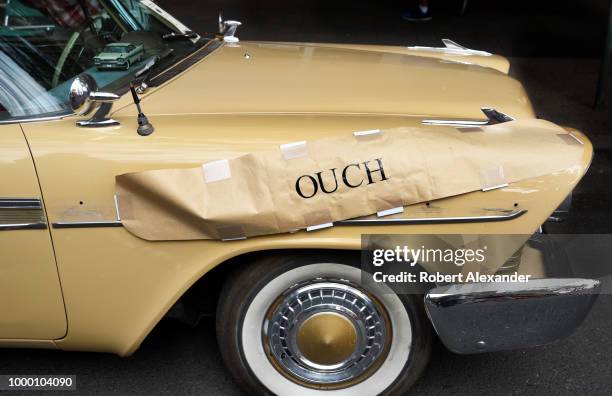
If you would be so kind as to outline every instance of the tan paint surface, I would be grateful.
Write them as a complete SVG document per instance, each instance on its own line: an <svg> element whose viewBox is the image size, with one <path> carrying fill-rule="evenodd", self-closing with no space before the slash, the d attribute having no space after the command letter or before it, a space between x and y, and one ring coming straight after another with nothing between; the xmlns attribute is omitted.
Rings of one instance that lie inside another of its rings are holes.
<svg viewBox="0 0 612 396"><path fill-rule="evenodd" d="M121 127L87 129L74 127L75 116L56 121L22 124L35 157L50 222L65 220L113 220L115 215L113 201L115 174L171 167L192 167L208 161L274 148L279 144L304 139L314 139L358 130L418 125L423 117L410 115L483 118L478 108L491 105L518 118L533 118L533 111L521 84L497 71L473 65L452 64L442 60L373 51L243 43L238 47L224 47L161 87L149 89L143 100L143 107L157 131L147 138L136 135L135 109L127 94L114 106ZM209 241L147 242L120 228L53 229L52 233L69 321L68 334L56 343L62 349L102 351L126 355L132 353L181 294L213 267L232 257L256 250L302 248L325 249L360 249L361 233L532 233L577 184L591 160L592 148L586 137L579 135L585 143L583 165L540 178L527 180L488 193L477 192L408 207L405 216L466 216L500 213L499 209L528 209L528 213L512 221L496 223L361 227L336 227L311 233L303 232L230 242ZM29 238L18 246L31 248L33 239ZM12 165L2 162L0 173ZM247 61L243 54L248 51L251 56ZM22 252L11 252L12 259Z"/></svg>
<svg viewBox="0 0 612 396"><path fill-rule="evenodd" d="M411 49L406 46L367 45L361 44L316 43L308 43L303 45L357 50L392 53L403 55L409 55L439 59L445 62L460 63L481 66L490 68L506 74L509 72L510 64L507 59L499 55L481 56L483 55L463 55L429 51L415 49ZM295 45L300 43L291 43Z"/></svg>
<svg viewBox="0 0 612 396"><path fill-rule="evenodd" d="M148 114L273 113L323 113L382 114L482 118L481 107L494 107L516 118L532 118L533 114L527 95L519 82L496 70L480 66L448 62L440 59L402 54L350 49L274 43L241 42L239 46L223 46L162 89L153 90L143 99L143 107ZM135 111L131 106L118 114Z"/></svg>
<svg viewBox="0 0 612 396"><path fill-rule="evenodd" d="M55 260L53 253L49 229L41 230L0 230L0 339L49 339L63 337L66 332L66 317ZM0 125L0 198L40 198L41 194L30 154L20 126L16 124Z"/></svg>

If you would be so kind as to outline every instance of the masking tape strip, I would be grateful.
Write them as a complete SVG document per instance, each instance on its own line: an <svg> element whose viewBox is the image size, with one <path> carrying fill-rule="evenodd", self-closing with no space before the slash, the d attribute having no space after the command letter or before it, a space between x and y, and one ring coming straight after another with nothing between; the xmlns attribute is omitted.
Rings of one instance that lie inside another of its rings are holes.
<svg viewBox="0 0 612 396"><path fill-rule="evenodd" d="M402 213L404 212L404 208L403 206L399 206L399 207L392 208L380 211L377 212L377 217L382 217L400 213Z"/></svg>
<svg viewBox="0 0 612 396"><path fill-rule="evenodd" d="M584 143L577 137L571 133L565 133L561 134L557 134L557 136L563 140L566 144L571 145L583 145Z"/></svg>
<svg viewBox="0 0 612 396"><path fill-rule="evenodd" d="M374 129L372 130L357 131L353 132L353 134L355 137L368 136L372 135L379 134L381 133L380 129Z"/></svg>
<svg viewBox="0 0 612 396"><path fill-rule="evenodd" d="M205 182L208 183L215 182L231 178L231 171L228 160L220 160L207 163L202 165L203 173Z"/></svg>
<svg viewBox="0 0 612 396"><path fill-rule="evenodd" d="M116 214L116 220L121 221L120 211L119 210L118 197L116 194L113 196L115 208Z"/></svg>
<svg viewBox="0 0 612 396"><path fill-rule="evenodd" d="M242 240L246 239L245 233L241 226L226 226L224 227L218 227L216 230L221 240L224 241Z"/></svg>
<svg viewBox="0 0 612 396"><path fill-rule="evenodd" d="M326 228L332 227L333 223L331 219L331 216L328 210L324 209L323 211L315 212L304 215L305 224L312 224L306 227L306 231L313 231Z"/></svg>
<svg viewBox="0 0 612 396"><path fill-rule="evenodd" d="M289 160L297 158L305 157L308 155L307 142L305 141L298 141L296 142L288 143L279 146L284 159Z"/></svg>
<svg viewBox="0 0 612 396"><path fill-rule="evenodd" d="M326 223L310 226L306 228L306 231L313 231L326 228L333 227L333 223L331 222L327 223Z"/></svg>
<svg viewBox="0 0 612 396"><path fill-rule="evenodd" d="M497 166L490 168L481 170L480 175L481 185L482 191L487 191L508 186L504 175L503 166Z"/></svg>
<svg viewBox="0 0 612 396"><path fill-rule="evenodd" d="M131 195L123 195L121 198L121 203L124 210L119 214L119 197L115 194L115 201L117 216L117 220L134 220L135 218L132 204Z"/></svg>

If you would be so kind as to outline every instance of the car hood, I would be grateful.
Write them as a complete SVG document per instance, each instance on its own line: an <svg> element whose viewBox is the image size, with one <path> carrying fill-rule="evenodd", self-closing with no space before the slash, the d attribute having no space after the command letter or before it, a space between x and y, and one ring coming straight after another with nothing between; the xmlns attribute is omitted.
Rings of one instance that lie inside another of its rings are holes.
<svg viewBox="0 0 612 396"><path fill-rule="evenodd" d="M303 113L419 115L482 118L481 107L494 107L517 118L533 117L531 106L522 85L505 74L490 68L445 60L387 52L358 50L316 45L249 42L241 42L237 45L224 45L180 75L162 86L151 90L143 99L143 108L149 114ZM134 112L133 105L123 111Z"/></svg>

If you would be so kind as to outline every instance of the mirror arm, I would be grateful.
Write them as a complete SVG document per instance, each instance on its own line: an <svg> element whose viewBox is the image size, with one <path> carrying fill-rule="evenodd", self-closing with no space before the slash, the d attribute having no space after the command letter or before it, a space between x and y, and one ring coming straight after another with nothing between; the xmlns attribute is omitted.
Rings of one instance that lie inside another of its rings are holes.
<svg viewBox="0 0 612 396"><path fill-rule="evenodd" d="M119 99L121 97L116 94L108 92L102 92L96 91L98 92L92 92L89 97L91 100L102 103L111 103Z"/></svg>
<svg viewBox="0 0 612 396"><path fill-rule="evenodd" d="M107 117L112 107L112 102L103 102L98 109L90 119L77 121L76 125L80 127L85 127L90 128L101 127L116 126L121 124L117 121Z"/></svg>

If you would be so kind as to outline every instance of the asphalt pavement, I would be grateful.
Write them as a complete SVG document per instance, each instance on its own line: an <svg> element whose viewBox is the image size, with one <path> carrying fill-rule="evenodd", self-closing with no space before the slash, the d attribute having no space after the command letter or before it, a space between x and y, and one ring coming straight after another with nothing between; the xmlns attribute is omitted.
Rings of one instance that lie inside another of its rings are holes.
<svg viewBox="0 0 612 396"><path fill-rule="evenodd" d="M582 20L560 10L549 10L535 2L507 2L532 6L533 13L513 5L508 12L498 4L491 11L484 6L490 2L475 1L465 16L457 16L450 6L440 7L440 14L430 25L407 24L399 19L401 7L387 0L385 9L370 10L365 2L342 2L332 7L316 1L314 7L300 1L292 8L278 1L265 2L213 1L197 3L185 0L159 1L163 6L197 31L214 31L217 11L225 10L227 17L241 18L245 25L239 33L242 38L286 41L363 42L430 45L447 36L471 47L497 52L511 57L511 74L524 82L539 116L584 131L596 145L595 159L590 171L575 191L573 212L567 222L555 225L555 232L610 233L612 228L612 110L610 104L599 110L593 110L591 106L598 69L597 52L602 30L589 15L596 15L598 4L593 5ZM237 395L241 394L223 365L216 342L214 318L209 317L193 328L172 320L162 321L133 356L126 358L105 354L36 350L0 350L0 374L77 374L78 393L100 395L123 394ZM437 343L427 372L410 393L414 395L498 395L517 394L558 395L573 394L610 395L612 386L612 295L601 295L585 322L576 333L567 339L550 345L527 350L464 356L453 354ZM608 86L608 92L612 103L612 87Z"/></svg>

